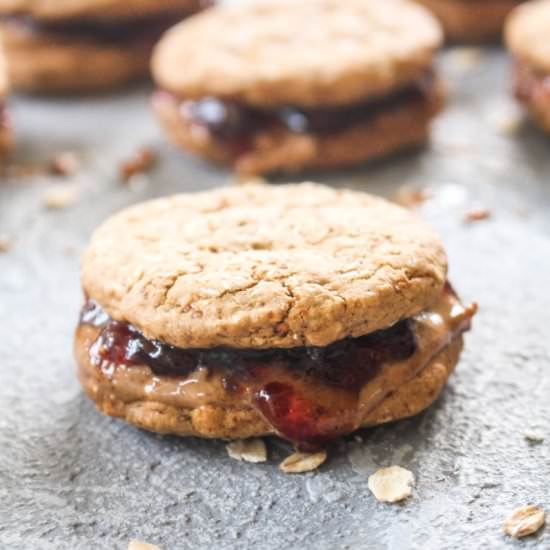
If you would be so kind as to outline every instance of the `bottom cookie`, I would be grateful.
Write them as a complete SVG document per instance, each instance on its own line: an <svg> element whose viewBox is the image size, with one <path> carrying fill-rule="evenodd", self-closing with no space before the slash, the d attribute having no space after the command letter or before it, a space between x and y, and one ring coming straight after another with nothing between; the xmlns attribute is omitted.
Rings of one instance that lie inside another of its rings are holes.
<svg viewBox="0 0 550 550"><path fill-rule="evenodd" d="M481 1L469 0L415 0L432 11L440 20L444 28L447 38L452 41L480 41L492 39L499 35L508 14L519 4L519 0L485 0Z"/></svg>
<svg viewBox="0 0 550 550"><path fill-rule="evenodd" d="M91 361L89 351L95 336L93 329L86 327L78 330L76 342L76 355L79 366L79 376L85 392L95 403L98 409L109 416L119 417L140 428L159 433L210 438L237 439L278 433L256 408L215 402L194 407L181 406L178 402L178 380L156 376L146 367L130 369L108 377ZM418 373L411 379L400 385L377 405L357 421L355 428L379 425L415 415L424 410L436 400L456 366L463 344L463 336L457 336ZM390 378L381 375L378 380L371 381L369 396L383 390ZM360 399L356 409L360 411L364 403Z"/></svg>

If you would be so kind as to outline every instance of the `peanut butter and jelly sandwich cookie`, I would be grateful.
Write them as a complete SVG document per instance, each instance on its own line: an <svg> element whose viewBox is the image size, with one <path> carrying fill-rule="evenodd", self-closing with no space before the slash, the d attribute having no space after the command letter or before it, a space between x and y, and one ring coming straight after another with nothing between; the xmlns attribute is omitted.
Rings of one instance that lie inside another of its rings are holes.
<svg viewBox="0 0 550 550"><path fill-rule="evenodd" d="M537 0L518 7L510 16L506 24L505 35L505 40L515 62L514 77L515 94L519 101L524 104L537 124L546 131L550 133L550 0Z"/></svg>
<svg viewBox="0 0 550 550"><path fill-rule="evenodd" d="M1 44L1 34L0 37L0 168L1 168L4 160L11 150L13 145L12 136L12 131L6 105L6 100L9 90L8 80L5 59Z"/></svg>
<svg viewBox="0 0 550 550"><path fill-rule="evenodd" d="M154 44L165 30L199 8L200 0L134 0L126 2L119 0L0 0L0 28L3 32L11 80L14 88L23 91L43 93L70 92L87 92L108 89L148 75L151 52Z"/></svg>
<svg viewBox="0 0 550 550"><path fill-rule="evenodd" d="M493 39L500 35L507 15L519 4L521 0L415 0L419 3L430 9L442 23L447 38L452 41L470 41L475 42Z"/></svg>
<svg viewBox="0 0 550 550"><path fill-rule="evenodd" d="M431 230L411 213L384 200L365 194L309 184L273 186L253 184L194 194L183 194L143 203L123 211L106 221L94 234L82 264L82 285L86 297L74 343L82 387L102 412L155 432L229 439L276 434L309 451L359 428L387 422L419 413L436 399L456 365L475 307L464 307L447 281L447 259L441 243Z"/></svg>
<svg viewBox="0 0 550 550"><path fill-rule="evenodd" d="M230 165L239 173L248 175L350 165L424 143L428 139L430 122L443 104L444 92L433 65L434 53L443 41L440 26L427 10L407 0L345 0L268 0L263 2L217 7L191 18L167 32L155 49L151 68L159 89L153 99L154 108L170 139L179 146L212 161Z"/></svg>

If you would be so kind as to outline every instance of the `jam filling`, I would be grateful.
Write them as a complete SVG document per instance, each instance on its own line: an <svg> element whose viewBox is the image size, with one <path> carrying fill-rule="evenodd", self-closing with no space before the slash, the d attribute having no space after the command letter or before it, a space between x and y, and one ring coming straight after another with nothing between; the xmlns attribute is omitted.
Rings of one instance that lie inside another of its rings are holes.
<svg viewBox="0 0 550 550"><path fill-rule="evenodd" d="M30 16L22 15L11 16L3 19L31 32L43 34L64 39L86 40L95 42L115 44L137 41L153 45L167 29L181 21L190 12L179 10L146 17L108 20L78 19L49 21L36 19Z"/></svg>
<svg viewBox="0 0 550 550"><path fill-rule="evenodd" d="M536 71L526 63L517 62L514 69L515 93L518 100L525 102L537 102L541 101L550 102L550 74L541 73Z"/></svg>
<svg viewBox="0 0 550 550"><path fill-rule="evenodd" d="M213 97L206 97L202 99L182 101L179 108L182 117L206 128L213 137L224 142L233 142L250 138L260 130L271 127L282 127L294 133L332 134L356 126L365 124L382 111L390 111L403 105L413 103L423 104L431 100L435 87L435 77L432 71L428 71L422 77L410 84L389 94L350 105L331 108L304 108L288 105L273 109L259 109L242 104Z"/></svg>
<svg viewBox="0 0 550 550"><path fill-rule="evenodd" d="M82 309L79 330L83 331L91 365L103 377L113 381L115 387L133 387L124 399L135 400L149 397L180 406L195 408L205 404L255 407L279 435L291 441L300 449L313 450L323 446L340 436L358 429L365 412L373 409L394 387L379 386L375 381L383 369L392 369L394 386L412 379L425 365L457 335L468 329L476 307L464 308L448 284L436 308L382 330L361 337L344 339L325 347L304 347L258 350L221 347L206 349L185 349L147 338L129 323L114 320L94 301L88 300ZM135 384L128 377L134 368L140 369ZM142 375L149 380L144 392ZM151 374L144 372L147 367Z"/></svg>

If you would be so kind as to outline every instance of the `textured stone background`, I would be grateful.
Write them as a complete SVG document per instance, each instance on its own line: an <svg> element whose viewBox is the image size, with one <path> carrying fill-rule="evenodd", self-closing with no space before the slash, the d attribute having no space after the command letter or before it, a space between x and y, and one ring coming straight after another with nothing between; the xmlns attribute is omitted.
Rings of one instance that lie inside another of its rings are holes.
<svg viewBox="0 0 550 550"><path fill-rule="evenodd" d="M79 203L62 211L46 211L42 205L44 191L53 185L52 177L18 178L0 184L0 229L16 238L14 249L0 257L0 543L11 550L125 549L131 537L159 544L164 550L185 549L279 548L395 550L520 547L500 534L503 517L516 506L533 503L550 508L548 477L550 470L550 322L550 141L528 125L509 133L518 111L508 97L508 62L496 48L480 55L463 50L448 51L442 63L452 83L453 100L436 125L433 145L425 151L341 174L311 176L320 180L391 196L402 184L430 188L435 195L422 210L445 238L451 261L451 277L465 300L478 300L481 308L456 375L437 404L418 418L361 433L361 440L349 439L332 450L330 459L318 472L294 477L280 474L276 465L290 450L285 443L269 440L270 463L250 466L228 458L222 443L166 438L144 433L96 413L83 396L75 379L71 339L81 299L78 281L78 256L94 226L118 208L149 197L228 183L228 174L178 153L165 144L148 109L146 89L108 98L65 100L14 99L13 106L18 131L20 159L45 158L62 149L80 151L85 167L73 183L80 191ZM419 479L412 499L400 506L378 504L367 490L366 478L375 468L394 463L410 468ZM158 147L162 160L151 176L124 187L117 181L117 162L145 143ZM462 215L474 205L491 208L492 219L465 225ZM550 548L549 529L521 544L522 548ZM542 444L529 444L522 435L528 428L541 428L548 437Z"/></svg>

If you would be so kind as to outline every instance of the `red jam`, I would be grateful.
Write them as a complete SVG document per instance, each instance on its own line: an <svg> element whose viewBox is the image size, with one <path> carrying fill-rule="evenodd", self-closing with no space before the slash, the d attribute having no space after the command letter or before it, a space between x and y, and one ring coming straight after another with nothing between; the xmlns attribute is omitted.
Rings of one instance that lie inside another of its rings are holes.
<svg viewBox="0 0 550 550"><path fill-rule="evenodd" d="M332 133L369 122L371 118L381 111L389 111L406 103L428 101L434 89L434 74L428 71L423 77L403 88L383 96L347 106L331 108L303 108L290 105L271 110L255 108L241 104L212 97L208 97L193 101L183 101L180 108L183 116L207 128L214 137L225 142L243 139L266 127L279 126L296 133L306 133L325 134Z"/></svg>
<svg viewBox="0 0 550 550"><path fill-rule="evenodd" d="M127 323L114 321L94 301L88 301L82 310L80 322L100 328L100 333L90 350L92 362L109 377L113 368L147 365L155 375L185 378L198 369L221 373L224 389L257 407L267 421L283 436L304 450L319 448L342 434L353 430L359 392L364 385L378 374L383 364L407 359L415 353L417 347L413 320L404 320L389 328L358 338L349 338L324 347L304 347L288 349L246 350L227 348L197 349L184 349L146 338L136 329Z"/></svg>

